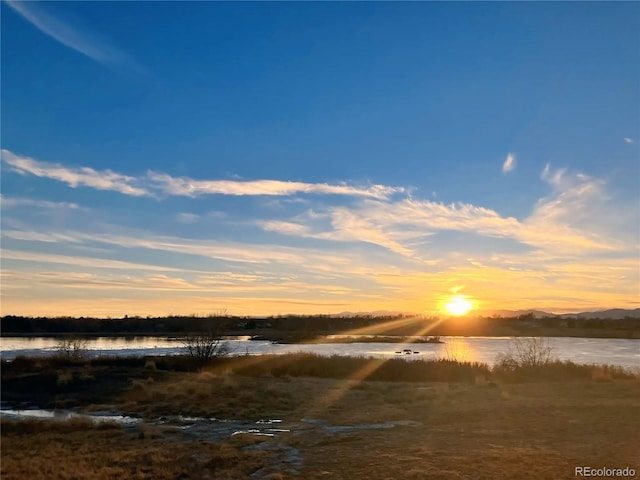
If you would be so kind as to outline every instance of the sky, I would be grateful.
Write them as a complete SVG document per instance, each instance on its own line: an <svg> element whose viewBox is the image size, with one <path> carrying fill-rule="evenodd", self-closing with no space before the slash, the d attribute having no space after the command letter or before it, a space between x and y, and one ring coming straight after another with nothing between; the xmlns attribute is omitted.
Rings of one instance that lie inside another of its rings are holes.
<svg viewBox="0 0 640 480"><path fill-rule="evenodd" d="M230 313L234 315L260 315L392 311L438 314L452 298L472 304L476 312L535 308L554 313L640 307L640 3L634 2L433 2L259 2L1 2L1 314L102 316Z"/></svg>

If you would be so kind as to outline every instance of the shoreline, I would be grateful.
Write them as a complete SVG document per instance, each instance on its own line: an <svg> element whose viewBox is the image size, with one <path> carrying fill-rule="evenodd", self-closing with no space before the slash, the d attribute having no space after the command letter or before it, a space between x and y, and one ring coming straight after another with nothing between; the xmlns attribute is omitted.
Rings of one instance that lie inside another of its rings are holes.
<svg viewBox="0 0 640 480"><path fill-rule="evenodd" d="M450 337L502 338L521 337L576 338L611 339L640 340L640 331L615 331L595 332L591 331L569 332L528 331L518 332L464 332L441 333L434 335L415 336L413 335L373 334L351 335L340 332L320 332L310 334L298 335L287 332L257 330L232 330L221 337L250 337L250 340L262 340L286 344L299 343L303 344L324 343L368 343L374 341L369 338L378 338L377 343L404 343L398 339L423 339L431 337L445 338ZM0 338L66 338L71 337L94 338L123 338L152 337L178 339L198 334L198 332L89 332L83 331L61 332L14 332L0 331ZM423 341L419 343L445 343ZM334 335L339 338L326 338Z"/></svg>

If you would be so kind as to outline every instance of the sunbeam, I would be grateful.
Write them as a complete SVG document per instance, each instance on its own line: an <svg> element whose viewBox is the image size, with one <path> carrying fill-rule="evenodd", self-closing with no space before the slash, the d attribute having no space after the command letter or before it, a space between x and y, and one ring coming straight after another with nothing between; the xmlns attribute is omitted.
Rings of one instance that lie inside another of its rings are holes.
<svg viewBox="0 0 640 480"><path fill-rule="evenodd" d="M310 414L319 410L327 410L338 402L352 388L354 383L358 383L367 379L384 365L389 359L379 359L371 358L366 364L357 370L346 380L339 385L338 388L331 390L311 405L308 412ZM419 317L410 317L390 321L371 327L364 327L341 332L341 335L358 335L371 334L372 330L378 333L385 333L401 326L406 327L413 324L419 319L423 322L425 321ZM418 325L418 329L411 335L406 337L407 343L416 343L423 336L439 325L444 320L440 319L436 320L426 325ZM381 331L379 327L383 327Z"/></svg>

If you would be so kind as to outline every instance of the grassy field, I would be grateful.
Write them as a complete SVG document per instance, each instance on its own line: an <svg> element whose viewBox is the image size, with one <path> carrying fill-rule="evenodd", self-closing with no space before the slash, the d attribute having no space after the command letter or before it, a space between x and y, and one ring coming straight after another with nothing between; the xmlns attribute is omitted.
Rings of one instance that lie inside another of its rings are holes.
<svg viewBox="0 0 640 480"><path fill-rule="evenodd" d="M368 359L320 358L308 354L277 357L244 357L195 366L187 359L118 359L87 362L24 360L2 366L2 399L45 407L76 407L86 411L115 411L145 419L140 425L125 427L109 423L94 426L89 420L2 422L1 475L3 479L147 478L152 479L246 478L431 479L573 479L575 466L634 468L639 474L640 416L640 380L615 369L556 364L535 375L531 371L518 375L495 372L482 365L395 361L383 363ZM224 419L265 430L261 420L281 420L272 436L215 434L226 423L209 423L197 430L187 425L162 424L158 419L180 416Z"/></svg>

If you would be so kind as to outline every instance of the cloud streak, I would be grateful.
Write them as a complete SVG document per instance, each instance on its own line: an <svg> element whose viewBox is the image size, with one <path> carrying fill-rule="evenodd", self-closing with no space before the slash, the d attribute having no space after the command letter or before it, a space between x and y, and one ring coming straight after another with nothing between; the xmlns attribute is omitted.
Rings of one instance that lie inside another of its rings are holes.
<svg viewBox="0 0 640 480"><path fill-rule="evenodd" d="M386 198L395 193L404 192L403 188L378 185L372 185L365 187L358 187L346 184L332 185L324 183L311 183L271 180L240 181L230 180L196 180L185 177L172 177L166 174L151 171L146 174L154 188L168 195L195 197L203 195L211 195L215 194L237 196L255 195L274 196L287 196L300 193L311 194L362 196L377 198Z"/></svg>
<svg viewBox="0 0 640 480"><path fill-rule="evenodd" d="M99 63L109 65L122 65L142 73L146 70L127 54L113 46L107 41L97 38L95 34L84 32L47 12L36 2L31 2L4 0L10 8L43 33L63 45L82 54Z"/></svg>
<svg viewBox="0 0 640 480"><path fill-rule="evenodd" d="M198 180L185 177L173 177L165 173L149 171L143 176L134 177L107 170L100 171L89 167L66 167L60 164L39 161L29 157L17 155L8 150L2 149L2 159L13 171L22 175L32 175L43 178L47 178L65 183L71 187L85 186L101 190L115 191L129 196L183 196L195 198L205 195L251 196L289 196L300 194L337 195L383 199L405 191L405 188L380 185L357 186L344 183L336 184L299 182L263 179L250 181L226 180Z"/></svg>
<svg viewBox="0 0 640 480"><path fill-rule="evenodd" d="M40 264L45 263L51 263L69 266L76 266L94 269L109 269L134 271L141 270L160 271L158 272L177 271L181 272L185 269L115 260L110 260L91 257L83 257L67 255L52 254L2 249L0 255L4 263L7 260L16 260L26 262L31 262Z"/></svg>
<svg viewBox="0 0 640 480"><path fill-rule="evenodd" d="M78 205L78 204L71 202L57 202L15 197L7 197L3 195L0 195L0 206L4 209L19 207L31 207L54 210L61 209L82 210L86 211L87 209Z"/></svg>
<svg viewBox="0 0 640 480"><path fill-rule="evenodd" d="M151 195L150 191L134 185L137 180L133 177L119 174L110 170L97 171L89 167L69 168L59 164L43 162L27 157L16 155L7 149L2 149L2 160L9 166L11 170L24 176L29 175L55 180L65 183L73 188L80 186L90 187L99 190L115 191L130 196L147 196Z"/></svg>

